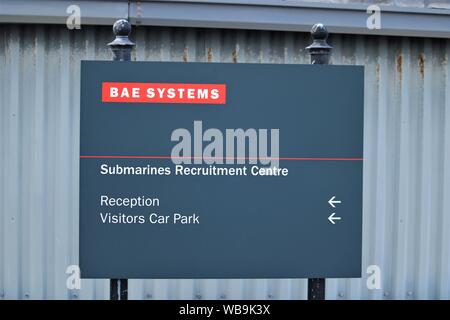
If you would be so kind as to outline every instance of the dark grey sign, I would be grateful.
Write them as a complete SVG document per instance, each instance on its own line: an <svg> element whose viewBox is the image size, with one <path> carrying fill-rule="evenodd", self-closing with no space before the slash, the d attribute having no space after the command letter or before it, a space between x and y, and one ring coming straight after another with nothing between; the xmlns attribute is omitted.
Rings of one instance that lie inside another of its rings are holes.
<svg viewBox="0 0 450 320"><path fill-rule="evenodd" d="M361 277L363 132L363 66L183 63L82 61L81 70L80 187L80 265L82 278L343 278Z"/></svg>

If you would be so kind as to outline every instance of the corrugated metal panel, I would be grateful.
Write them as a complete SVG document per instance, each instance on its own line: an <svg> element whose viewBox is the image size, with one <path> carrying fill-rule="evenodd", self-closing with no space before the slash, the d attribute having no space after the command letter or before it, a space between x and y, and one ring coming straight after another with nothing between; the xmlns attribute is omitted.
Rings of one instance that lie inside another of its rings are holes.
<svg viewBox="0 0 450 320"><path fill-rule="evenodd" d="M450 66L448 62L450 47L449 40L352 36L342 35L330 38L334 49L332 64L365 64L365 139L364 188L363 279L341 280L327 280L327 299L450 299ZM106 44L112 39L111 28L84 27L77 31L70 31L60 26L4 26L0 26L0 141L1 145L0 222L0 298L13 299L70 298L107 299L109 295L108 280L83 280L81 292L67 290L65 270L68 265L77 264L78 236L79 72L81 59L112 59ZM137 46L133 56L135 60L283 63L309 63L309 58L304 49L310 42L309 34L260 31L161 28L138 28L134 36ZM306 280L131 280L128 293L132 299L306 299ZM382 274L382 290L367 290L365 268L374 264L380 266Z"/></svg>

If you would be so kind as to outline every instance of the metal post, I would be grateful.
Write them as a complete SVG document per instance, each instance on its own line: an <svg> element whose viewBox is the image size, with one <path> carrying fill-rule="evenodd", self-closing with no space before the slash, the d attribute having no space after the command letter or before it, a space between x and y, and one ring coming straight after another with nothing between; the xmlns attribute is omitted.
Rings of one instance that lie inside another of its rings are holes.
<svg viewBox="0 0 450 320"><path fill-rule="evenodd" d="M128 300L128 280L126 279L110 279L110 300Z"/></svg>
<svg viewBox="0 0 450 320"><path fill-rule="evenodd" d="M310 46L306 47L311 57L311 64L329 64L329 60L332 48L326 41L328 37L328 32L326 28L323 24L319 23L313 26L311 30L311 34L313 42ZM308 300L325 300L325 278L312 278L308 280Z"/></svg>
<svg viewBox="0 0 450 320"><path fill-rule="evenodd" d="M113 60L118 61L131 61L131 51L135 44L129 39L129 35L131 32L131 25L128 21L124 19L120 19L114 23L113 27L113 31L116 37L113 41L108 44L112 51L113 55ZM128 300L128 279L110 279L110 300Z"/></svg>
<svg viewBox="0 0 450 320"><path fill-rule="evenodd" d="M313 26L311 30L311 34L313 42L310 46L306 47L311 57L311 64L329 64L329 58L331 53L332 47L328 45L327 40L328 36L328 32L325 26L320 23L318 23Z"/></svg>
<svg viewBox="0 0 450 320"><path fill-rule="evenodd" d="M124 19L120 19L114 23L113 27L113 31L116 37L113 41L108 44L111 49L113 53L113 60L118 61L131 61L131 51L135 44L129 39L129 35L131 32L131 25L128 21Z"/></svg>
<svg viewBox="0 0 450 320"><path fill-rule="evenodd" d="M110 279L110 300L119 300L119 295L118 288L119 284L118 283L118 279Z"/></svg>
<svg viewBox="0 0 450 320"><path fill-rule="evenodd" d="M309 279L308 280L308 300L325 300L325 278L311 278Z"/></svg>

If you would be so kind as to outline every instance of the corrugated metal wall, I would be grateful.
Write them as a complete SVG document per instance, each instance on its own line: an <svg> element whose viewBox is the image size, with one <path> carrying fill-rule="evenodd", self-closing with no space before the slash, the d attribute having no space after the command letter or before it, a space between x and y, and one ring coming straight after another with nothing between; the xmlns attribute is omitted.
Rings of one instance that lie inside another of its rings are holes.
<svg viewBox="0 0 450 320"><path fill-rule="evenodd" d="M327 299L450 299L450 67L449 62L450 40L333 35L330 40L334 48L332 63L365 65L365 144L364 183L363 279L343 280L327 280ZM107 280L83 280L81 291L66 290L66 266L77 263L78 239L79 73L81 59L112 59L106 44L112 39L111 28L84 27L77 31L70 31L61 26L4 26L0 27L0 250L0 299L107 299L110 293ZM273 32L155 28L137 28L134 37L137 43L133 60L281 63L309 63L309 58L304 49L310 42L309 34ZM129 284L129 297L135 299L306 299L306 280L132 280ZM374 264L381 268L382 290L367 290L365 268Z"/></svg>

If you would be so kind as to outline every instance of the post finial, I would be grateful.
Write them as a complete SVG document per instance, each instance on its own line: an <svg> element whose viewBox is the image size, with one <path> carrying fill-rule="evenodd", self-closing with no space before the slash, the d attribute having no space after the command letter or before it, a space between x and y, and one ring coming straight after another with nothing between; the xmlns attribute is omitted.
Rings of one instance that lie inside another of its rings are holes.
<svg viewBox="0 0 450 320"><path fill-rule="evenodd" d="M313 42L310 46L306 47L311 56L311 64L329 64L329 58L332 48L327 42L327 39L329 34L327 29L322 23L318 23L313 26L311 30L311 34Z"/></svg>
<svg viewBox="0 0 450 320"><path fill-rule="evenodd" d="M131 51L135 44L129 39L129 35L131 32L131 24L125 19L120 19L115 22L113 26L113 32L115 35L115 39L111 42L107 44L111 49L114 55L113 60L123 61L127 61L131 60Z"/></svg>
<svg viewBox="0 0 450 320"><path fill-rule="evenodd" d="M129 35L131 32L131 26L129 22L125 19L120 19L116 21L113 26L113 31L116 36L129 36Z"/></svg>
<svg viewBox="0 0 450 320"><path fill-rule="evenodd" d="M313 40L326 40L328 37L328 31L326 27L321 23L318 23L314 25L311 30L311 33Z"/></svg>

